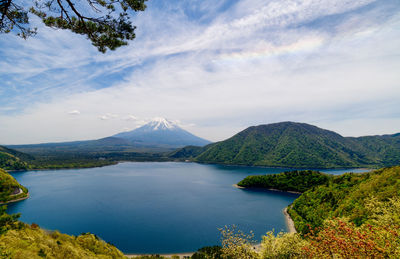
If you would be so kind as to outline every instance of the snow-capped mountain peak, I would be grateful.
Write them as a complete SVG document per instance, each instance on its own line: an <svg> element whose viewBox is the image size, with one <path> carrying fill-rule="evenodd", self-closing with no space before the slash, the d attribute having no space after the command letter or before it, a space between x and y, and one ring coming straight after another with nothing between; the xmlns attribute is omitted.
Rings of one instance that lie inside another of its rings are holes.
<svg viewBox="0 0 400 259"><path fill-rule="evenodd" d="M181 128L179 126L176 122L168 120L164 118L155 118L143 126L128 132L123 132L112 136L118 138L127 140L136 145L144 146L148 146L173 147L181 147L189 145L201 146L211 143L204 139L200 138Z"/></svg>
<svg viewBox="0 0 400 259"><path fill-rule="evenodd" d="M155 118L151 121L144 126L146 126L150 127L154 130L160 130L173 129L177 127L177 124L164 118L158 117L156 118Z"/></svg>

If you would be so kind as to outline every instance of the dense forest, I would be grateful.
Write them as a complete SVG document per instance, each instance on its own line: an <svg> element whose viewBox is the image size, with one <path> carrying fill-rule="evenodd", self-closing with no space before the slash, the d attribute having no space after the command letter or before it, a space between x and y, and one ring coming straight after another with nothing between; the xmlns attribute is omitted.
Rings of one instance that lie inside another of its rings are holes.
<svg viewBox="0 0 400 259"><path fill-rule="evenodd" d="M295 200L289 211L295 223L296 229L302 233L307 233L310 225L312 228L321 227L326 219L333 217L345 217L351 222L358 226L362 225L370 220L371 212L366 203L372 199L381 202L387 202L393 198L400 197L400 166L396 167L388 168L372 171L374 172L359 174L349 173L339 176L334 176L329 182L329 184L324 184L316 187L302 194L299 198Z"/></svg>

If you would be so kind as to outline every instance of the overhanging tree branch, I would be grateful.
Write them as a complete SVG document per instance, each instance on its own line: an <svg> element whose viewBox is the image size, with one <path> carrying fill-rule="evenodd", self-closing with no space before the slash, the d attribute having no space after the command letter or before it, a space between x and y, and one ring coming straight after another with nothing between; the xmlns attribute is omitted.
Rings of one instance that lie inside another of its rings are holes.
<svg viewBox="0 0 400 259"><path fill-rule="evenodd" d="M148 0L88 0L81 2L78 6L76 0L49 0L43 3L36 0L32 0L33 4L29 11L41 18L45 25L53 28L66 29L78 34L85 35L99 51L106 52L107 49L114 50L120 46L127 45L129 40L135 39L135 32L136 27L130 22L130 16L129 11L137 12L144 11L146 7L145 2ZM17 5L14 6L13 0L0 0L0 12L1 18L0 29L0 33L7 33L11 31L19 30L22 37L25 38L36 32L28 27L29 23L27 11L23 8ZM93 15L80 4L86 3L94 13L99 15Z"/></svg>

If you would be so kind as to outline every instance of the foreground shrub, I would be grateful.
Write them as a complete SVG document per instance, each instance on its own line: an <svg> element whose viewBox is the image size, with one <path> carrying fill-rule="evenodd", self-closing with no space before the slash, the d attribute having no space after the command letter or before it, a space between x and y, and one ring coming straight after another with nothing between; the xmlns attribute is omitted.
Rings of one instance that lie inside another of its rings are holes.
<svg viewBox="0 0 400 259"><path fill-rule="evenodd" d="M49 233L35 226L26 226L21 229L12 229L1 235L0 236L0 258L26 259L43 258L58 258L62 259L67 258L114 258L126 258L123 253L113 246L99 239L94 234L84 234L77 237L71 236L57 232L57 231Z"/></svg>
<svg viewBox="0 0 400 259"><path fill-rule="evenodd" d="M306 236L311 242L304 247L305 254L309 257L314 258L400 258L400 197L395 197L386 202L382 202L375 198L371 198L366 201L366 209L371 214L370 218L366 223L359 227L345 219L334 219L326 221L325 225L322 229L317 229L317 235L314 229L310 229L310 233Z"/></svg>
<svg viewBox="0 0 400 259"><path fill-rule="evenodd" d="M222 257L232 259L247 259L258 258L258 254L255 250L255 242L253 239L254 235L251 231L249 235L244 233L240 230L238 230L236 226L229 227L225 226L224 228L220 230L222 237Z"/></svg>
<svg viewBox="0 0 400 259"><path fill-rule="evenodd" d="M195 253L191 256L191 259L223 259L222 248L221 246L207 246L209 247L205 247L201 248Z"/></svg>
<svg viewBox="0 0 400 259"><path fill-rule="evenodd" d="M265 259L286 258L299 258L304 257L304 252L303 247L308 244L299 234L295 233L284 233L280 232L275 236L273 231L270 231L264 236L261 245L260 254L261 258Z"/></svg>

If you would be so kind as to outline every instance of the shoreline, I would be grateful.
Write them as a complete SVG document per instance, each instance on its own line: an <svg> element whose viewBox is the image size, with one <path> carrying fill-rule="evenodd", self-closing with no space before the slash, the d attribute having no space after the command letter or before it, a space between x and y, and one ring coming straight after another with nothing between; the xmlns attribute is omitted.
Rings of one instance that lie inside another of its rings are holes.
<svg viewBox="0 0 400 259"><path fill-rule="evenodd" d="M30 196L29 192L27 192L25 197L23 197L16 199L11 200L4 202L0 202L0 205L6 205L12 203L18 202L29 198Z"/></svg>
<svg viewBox="0 0 400 259"><path fill-rule="evenodd" d="M130 258L134 258L142 256L160 255L160 256L168 258L173 258L171 257L177 256L181 259L187 258L193 255L196 252L188 252L184 253L179 253L159 254L123 254L127 257ZM297 233L297 231L294 225L294 221L293 220L287 211L289 207L285 207L282 212L285 218L285 222L287 227L288 233ZM259 251L261 247L261 243L258 243L254 245L254 250ZM237 188L244 189L246 188L244 187L240 187L235 184L231 186L233 186Z"/></svg>
<svg viewBox="0 0 400 259"><path fill-rule="evenodd" d="M134 258L144 256L158 255L163 257L170 258L177 256L180 258L187 258L192 256L195 252L187 252L185 253L178 253L160 254L127 254L123 254L127 257L130 258Z"/></svg>
<svg viewBox="0 0 400 259"><path fill-rule="evenodd" d="M278 192L283 192L297 194L301 195L302 194L301 192L291 191L287 191L271 188L255 187L246 187L238 186L237 184L233 184L232 186L239 189L258 189L271 191Z"/></svg>
<svg viewBox="0 0 400 259"><path fill-rule="evenodd" d="M246 187L238 186L237 184L233 184L232 186L239 189L246 189Z"/></svg>
<svg viewBox="0 0 400 259"><path fill-rule="evenodd" d="M297 231L295 227L293 219L291 217L288 212L288 207L286 207L285 209L284 207L283 213L285 217L285 222L287 226L288 230L288 233L297 233Z"/></svg>

